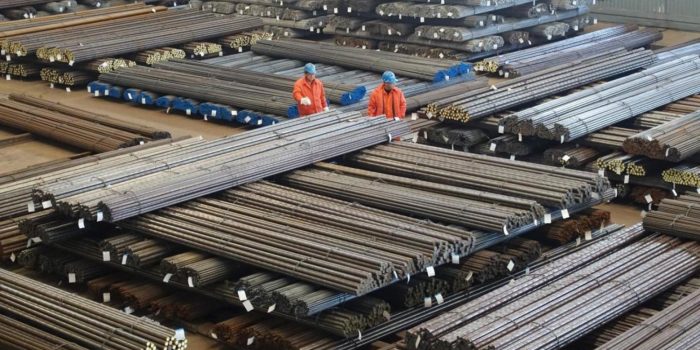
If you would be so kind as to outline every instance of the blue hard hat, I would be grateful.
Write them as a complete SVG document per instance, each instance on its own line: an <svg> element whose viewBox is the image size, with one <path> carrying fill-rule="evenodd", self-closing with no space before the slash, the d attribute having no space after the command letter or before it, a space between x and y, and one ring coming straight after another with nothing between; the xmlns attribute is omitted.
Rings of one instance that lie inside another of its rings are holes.
<svg viewBox="0 0 700 350"><path fill-rule="evenodd" d="M385 71L382 76L382 79L384 83L392 84L396 84L398 81L394 73L390 71Z"/></svg>
<svg viewBox="0 0 700 350"><path fill-rule="evenodd" d="M304 67L304 72L308 74L316 74L316 69L315 65L311 63L307 63Z"/></svg>

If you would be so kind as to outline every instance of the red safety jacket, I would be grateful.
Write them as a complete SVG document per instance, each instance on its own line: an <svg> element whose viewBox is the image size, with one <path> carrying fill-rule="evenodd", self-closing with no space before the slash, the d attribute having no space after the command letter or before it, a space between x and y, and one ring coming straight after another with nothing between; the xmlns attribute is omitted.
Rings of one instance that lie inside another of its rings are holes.
<svg viewBox="0 0 700 350"><path fill-rule="evenodd" d="M293 97L297 102L300 116L304 116L322 112L327 105L323 83L317 77L310 84L305 77L302 77L295 82L293 92ZM311 105L307 106L301 104L301 100L304 96L311 100Z"/></svg>
<svg viewBox="0 0 700 350"><path fill-rule="evenodd" d="M374 116L385 115L388 119L392 119L396 117L403 119L406 114L406 100L404 94L399 88L395 87L388 93L384 88L384 84L380 84L371 94L368 109L368 116Z"/></svg>

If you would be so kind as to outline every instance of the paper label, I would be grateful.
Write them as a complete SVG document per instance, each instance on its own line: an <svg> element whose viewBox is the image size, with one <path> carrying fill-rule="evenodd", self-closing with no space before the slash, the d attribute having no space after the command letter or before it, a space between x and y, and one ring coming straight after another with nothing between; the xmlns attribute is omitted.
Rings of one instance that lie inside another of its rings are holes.
<svg viewBox="0 0 700 350"><path fill-rule="evenodd" d="M247 340L246 345L249 346L253 344L255 339L254 335L253 337L249 337Z"/></svg>
<svg viewBox="0 0 700 350"><path fill-rule="evenodd" d="M490 151L495 152L497 147L496 143L491 143L489 149Z"/></svg>
<svg viewBox="0 0 700 350"><path fill-rule="evenodd" d="M194 288L194 282L192 276L188 276L187 281L189 287Z"/></svg>
<svg viewBox="0 0 700 350"><path fill-rule="evenodd" d="M432 298L430 297L425 297L424 300L424 307L428 308L432 306Z"/></svg>
<svg viewBox="0 0 700 350"><path fill-rule="evenodd" d="M515 161L516 158L515 155L511 155L510 158L511 161Z"/></svg>
<svg viewBox="0 0 700 350"><path fill-rule="evenodd" d="M504 134L505 130L503 129L505 128L504 125L499 125L498 128L498 133L500 134Z"/></svg>
<svg viewBox="0 0 700 350"><path fill-rule="evenodd" d="M454 264L459 264L460 262L460 256L458 254L452 253L451 256L451 263Z"/></svg>
<svg viewBox="0 0 700 350"><path fill-rule="evenodd" d="M111 302L111 294L108 292L106 292L102 294L102 298L104 303L108 303Z"/></svg>
<svg viewBox="0 0 700 350"><path fill-rule="evenodd" d="M168 273L164 276L163 281L165 283L169 283L170 279L172 278L173 274L169 273Z"/></svg>
<svg viewBox="0 0 700 350"><path fill-rule="evenodd" d="M515 265L513 261L511 260L510 260L507 266L508 271L512 271Z"/></svg>
<svg viewBox="0 0 700 350"><path fill-rule="evenodd" d="M433 266L428 266L426 269L426 270L428 277L434 277L436 273L435 274L435 270Z"/></svg>
<svg viewBox="0 0 700 350"><path fill-rule="evenodd" d="M82 218L78 220L78 226L80 229L84 229L85 227L85 220Z"/></svg>
<svg viewBox="0 0 700 350"><path fill-rule="evenodd" d="M561 212L562 218L564 219L568 219L570 216L568 210L569 209L563 209Z"/></svg>
<svg viewBox="0 0 700 350"><path fill-rule="evenodd" d="M237 292L239 300L242 301L243 301L247 300L247 296L245 291L243 290L238 290Z"/></svg>
<svg viewBox="0 0 700 350"><path fill-rule="evenodd" d="M505 235L509 235L509 233L506 226L503 226L503 232Z"/></svg>
<svg viewBox="0 0 700 350"><path fill-rule="evenodd" d="M473 271L469 271L465 279L466 281L470 281L472 279L473 275Z"/></svg>
<svg viewBox="0 0 700 350"><path fill-rule="evenodd" d="M48 201L43 201L42 204L43 209L47 209L52 207L52 203L49 199Z"/></svg>
<svg viewBox="0 0 700 350"><path fill-rule="evenodd" d="M605 176L605 169L602 168L598 170L598 175L601 176Z"/></svg>
<svg viewBox="0 0 700 350"><path fill-rule="evenodd" d="M249 300L247 300L243 302L243 306L244 306L247 312L249 312L253 310L254 308L252 304Z"/></svg>
<svg viewBox="0 0 700 350"><path fill-rule="evenodd" d="M440 294L442 293L439 293L435 295L435 298L438 305L443 303L444 301L444 299L442 295Z"/></svg>
<svg viewBox="0 0 700 350"><path fill-rule="evenodd" d="M644 195L646 196L644 197L647 203L651 203L653 202L653 198L652 198L651 194L646 194L648 195Z"/></svg>
<svg viewBox="0 0 700 350"><path fill-rule="evenodd" d="M135 310L129 306L125 308L124 311L127 314L132 314Z"/></svg>
<svg viewBox="0 0 700 350"><path fill-rule="evenodd" d="M568 162L568 161L570 158L570 156L568 155L564 155L562 158L562 159L564 162Z"/></svg>
<svg viewBox="0 0 700 350"><path fill-rule="evenodd" d="M552 218L550 213L548 213L544 215L544 223L547 224L551 224L552 222Z"/></svg>
<svg viewBox="0 0 700 350"><path fill-rule="evenodd" d="M35 208L36 209L33 201L31 201L27 203L27 206L28 212L35 212Z"/></svg>
<svg viewBox="0 0 700 350"><path fill-rule="evenodd" d="M584 239L588 241L592 240L592 232L589 230L585 232L585 234Z"/></svg>
<svg viewBox="0 0 700 350"><path fill-rule="evenodd" d="M126 265L127 261L127 256L125 253L122 257L121 265L122 263L122 265Z"/></svg>
<svg viewBox="0 0 700 350"><path fill-rule="evenodd" d="M576 246L579 246L581 242L581 237L577 237L576 240Z"/></svg>
<svg viewBox="0 0 700 350"><path fill-rule="evenodd" d="M185 336L185 330L182 328L180 328L175 330L175 340L179 341L183 341L186 339Z"/></svg>
<svg viewBox="0 0 700 350"><path fill-rule="evenodd" d="M624 184L628 184L630 179L630 175L628 174L624 176Z"/></svg>
<svg viewBox="0 0 700 350"><path fill-rule="evenodd" d="M103 251L102 254L102 260L106 262L111 261L111 258L110 251Z"/></svg>
<svg viewBox="0 0 700 350"><path fill-rule="evenodd" d="M14 262L16 261L16 257L14 253L11 253L10 258L11 262L15 263Z"/></svg>
<svg viewBox="0 0 700 350"><path fill-rule="evenodd" d="M276 304L272 304L272 305L268 307L267 312L268 313L270 313L274 311L276 307Z"/></svg>
<svg viewBox="0 0 700 350"><path fill-rule="evenodd" d="M102 212L100 211L99 210L96 214L96 221L99 222L103 221L104 217Z"/></svg>
<svg viewBox="0 0 700 350"><path fill-rule="evenodd" d="M191 115L192 112L191 109L186 109L186 115L189 115L187 116Z"/></svg>

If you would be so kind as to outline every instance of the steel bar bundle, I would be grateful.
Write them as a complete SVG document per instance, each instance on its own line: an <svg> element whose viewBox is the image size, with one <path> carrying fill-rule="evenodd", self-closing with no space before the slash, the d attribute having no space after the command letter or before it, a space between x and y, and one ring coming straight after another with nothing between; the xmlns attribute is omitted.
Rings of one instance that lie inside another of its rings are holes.
<svg viewBox="0 0 700 350"><path fill-rule="evenodd" d="M102 58L93 61L87 62L80 66L82 68L95 73L103 73L112 72L120 68L128 67L132 67L136 65L134 61L121 58Z"/></svg>
<svg viewBox="0 0 700 350"><path fill-rule="evenodd" d="M629 138L624 142L623 147L625 151L631 154L644 155L651 158L676 162L682 161L700 151L700 111L677 118L671 121L641 132Z"/></svg>
<svg viewBox="0 0 700 350"><path fill-rule="evenodd" d="M643 221L644 226L647 230L654 231L689 239L700 240L700 195L694 193L690 193L674 199L669 198L662 200L658 207L658 210L649 212Z"/></svg>
<svg viewBox="0 0 700 350"><path fill-rule="evenodd" d="M155 240L147 239L128 245L124 251L124 253L127 257L127 265L139 267L143 267L159 263L164 258L172 254L175 249L173 246L159 240Z"/></svg>
<svg viewBox="0 0 700 350"><path fill-rule="evenodd" d="M7 349L18 349L29 348L39 350L53 350L58 348L68 350L87 350L87 348L50 333L46 332L31 325L26 324L4 315L0 315L0 345Z"/></svg>
<svg viewBox="0 0 700 350"><path fill-rule="evenodd" d="M182 59L188 56L185 50L176 48L168 47L162 48L157 48L139 52L133 55L132 57L135 62L144 65L152 65L159 62L163 62L168 61L174 59ZM111 69L100 73L107 73L115 71L115 69ZM136 65L128 65L132 67Z"/></svg>
<svg viewBox="0 0 700 350"><path fill-rule="evenodd" d="M664 111L650 111L652 112L645 113L633 119L632 123L631 125L636 128L645 129L650 129L672 121L682 116L682 114L666 112ZM679 103L686 99L678 101Z"/></svg>
<svg viewBox="0 0 700 350"><path fill-rule="evenodd" d="M646 176L648 174L659 168L658 162L653 161L645 157L627 154L622 152L615 152L599 158L595 162L598 169L606 169L618 175Z"/></svg>
<svg viewBox="0 0 700 350"><path fill-rule="evenodd" d="M182 45L182 48L185 52L188 55L192 58L200 57L201 58L219 56L223 55L223 51L221 44L209 42L191 42L186 44ZM180 59L185 57L176 57Z"/></svg>
<svg viewBox="0 0 700 350"><path fill-rule="evenodd" d="M527 140L525 142L520 138L515 135L509 134L503 135L494 138L489 141L489 148L491 149L495 148L494 151L498 153L504 153L516 156L525 156L530 155L540 150L545 147L546 141L534 139L535 140Z"/></svg>
<svg viewBox="0 0 700 350"><path fill-rule="evenodd" d="M285 188L268 184L253 184L228 193L225 201L204 199L144 216L124 223L127 227L151 235L272 270L347 292L362 294L392 282L394 278L417 273L435 264L443 263L453 253L465 253L471 243L469 233L446 229L433 233L434 237L420 237L417 232L426 232L422 227L411 228L405 218L393 214L347 207L350 212L364 215L354 217L339 213L333 215L325 210L326 214L313 220L315 211L299 207L298 199L308 201L332 208L350 204L289 189L284 193ZM400 226L363 223L358 218L381 214ZM168 226L175 222L188 226L197 222L199 227L191 227L185 231ZM302 216L298 219L284 214L287 210ZM316 256L334 259L327 261L310 258ZM465 237L447 235L451 232L460 233ZM267 194L270 198L262 197L256 193ZM389 236L380 240L380 234ZM291 243L296 249L290 250ZM366 244L371 241L371 248Z"/></svg>
<svg viewBox="0 0 700 350"><path fill-rule="evenodd" d="M178 60L170 62L155 65L156 68L213 78L242 84L258 86L278 90L282 93L289 95L293 89L296 79L284 75L267 73L256 72L249 70L230 67L222 67L218 65L186 60ZM364 86L356 86L329 81L325 81L324 86L326 97L335 103L346 105L357 102L365 97L366 89Z"/></svg>
<svg viewBox="0 0 700 350"><path fill-rule="evenodd" d="M558 245L563 245L571 242L578 238L587 239L586 235L610 224L610 212L602 210L594 209L575 215L570 219L559 221L543 227L538 233L543 236L549 241L554 242Z"/></svg>
<svg viewBox="0 0 700 350"><path fill-rule="evenodd" d="M393 137L408 134L410 130L407 123L379 118L363 118L356 112L341 113L330 112L283 123L216 140L195 142L185 147L155 147L148 151L156 154L149 159L137 158L132 154L112 159L123 164L118 170L101 164L82 179L74 177L68 182L61 181L35 188L34 197L59 208L62 212L92 220L118 221L235 186L254 181L383 142ZM108 188L104 188L105 181L112 185Z"/></svg>
<svg viewBox="0 0 700 350"><path fill-rule="evenodd" d="M108 126L102 125L53 110L31 105L18 100L13 95L8 99L0 100L0 122L1 124L29 132L93 152L102 152L138 144L147 140L140 135L137 135Z"/></svg>
<svg viewBox="0 0 700 350"><path fill-rule="evenodd" d="M298 40L280 41L271 41L263 40L257 42L252 48L253 52L270 56L304 60L336 65L351 68L383 73L386 70L391 70L398 75L430 81L438 82L469 73L470 66L456 61L427 59L385 52L360 50L354 48L340 47L330 44Z"/></svg>
<svg viewBox="0 0 700 350"><path fill-rule="evenodd" d="M298 188L386 210L396 211L408 215L415 215L425 218L442 222L463 225L470 228L507 233L533 222L544 213L544 209L535 203L516 198L478 191L463 190L456 187L445 185L440 186L433 183L342 166L321 163L321 169L311 170L299 170L285 177L285 181Z"/></svg>
<svg viewBox="0 0 700 350"><path fill-rule="evenodd" d="M579 141L583 144L597 149L622 150L624 141L628 138L638 133L641 130L612 126L610 126L587 135Z"/></svg>
<svg viewBox="0 0 700 350"><path fill-rule="evenodd" d="M678 166L664 170L662 173L662 177L664 181L674 184L689 186L693 187L700 188L700 165L690 164L680 164Z"/></svg>
<svg viewBox="0 0 700 350"><path fill-rule="evenodd" d="M505 198L515 198L523 204L535 201L544 206L566 208L585 201L596 193L601 194L610 188L609 182L601 177L585 172L473 154L449 151L434 147L403 143L396 143L388 146L380 146L363 151L352 158L354 164L373 170L403 176L479 191L484 195L491 193L501 195Z"/></svg>
<svg viewBox="0 0 700 350"><path fill-rule="evenodd" d="M218 39L218 42L226 47L224 48L236 49L240 52L244 47L248 47L256 43L260 40L272 40L272 33L267 32L263 31L254 31L252 32L246 32L238 34L223 37Z"/></svg>
<svg viewBox="0 0 700 350"><path fill-rule="evenodd" d="M432 127L427 130L426 139L432 142L446 145L463 147L465 150L478 144L488 140L486 133L480 129L460 129L449 126L447 127Z"/></svg>
<svg viewBox="0 0 700 350"><path fill-rule="evenodd" d="M653 62L653 55L650 51L638 50L627 52L622 50L610 53L603 53L598 56L576 61L494 85L490 88L483 88L464 93L450 98L438 100L424 109L425 115L464 122L471 119L482 118L527 102L532 101L612 76L647 66Z"/></svg>
<svg viewBox="0 0 700 350"><path fill-rule="evenodd" d="M685 56L690 55L700 55L700 39L696 39L690 41L675 45L665 47L661 49L655 51L657 55L658 62L661 63Z"/></svg>
<svg viewBox="0 0 700 350"><path fill-rule="evenodd" d="M657 205L664 199L670 196L669 192L664 189L651 187L641 186L635 186L630 193L629 196L634 202L643 205Z"/></svg>
<svg viewBox="0 0 700 350"><path fill-rule="evenodd" d="M450 346L461 349L478 348L486 346L501 349L534 348L553 349L566 345L592 330L599 324L611 320L654 296L670 286L690 276L698 268L697 243L684 243L673 237L654 235L632 244L550 284L545 288L522 296L520 290L530 287L528 281L515 280L514 285L506 286L510 293L508 302L495 304L497 308L488 311L476 320L467 310L486 307L473 301L453 311L454 315L439 317L430 323L448 327L448 331L437 338L432 337L423 328L423 337L418 336L421 325L409 331L408 344L410 348L440 348ZM458 323L448 323L448 319L461 315ZM661 278L649 279L650 274ZM585 299L587 307L580 307ZM492 292L489 297L498 297ZM577 313L586 313L585 318ZM556 332L556 338L550 332Z"/></svg>
<svg viewBox="0 0 700 350"><path fill-rule="evenodd" d="M182 253L166 257L161 260L160 264L160 268L163 275L168 274L177 275L181 274L181 270L184 266L207 259L211 256L205 253L194 251L188 251Z"/></svg>
<svg viewBox="0 0 700 350"><path fill-rule="evenodd" d="M64 274L67 276L69 283L84 283L90 279L101 276L111 271L109 268L103 265L99 265L87 260L80 259L80 260L69 262L64 265Z"/></svg>
<svg viewBox="0 0 700 350"><path fill-rule="evenodd" d="M153 323L141 321L136 317L97 303L5 270L0 270L0 292L3 297L0 300L0 309L20 319L41 325L41 328L51 333L90 348L110 347L124 349L183 349L187 347L187 340L182 336L177 336L173 330Z"/></svg>
<svg viewBox="0 0 700 350"><path fill-rule="evenodd" d="M8 260L15 261L20 251L27 247L27 237L19 231L18 222L22 219L10 219L8 220L0 221L0 260L4 261Z"/></svg>
<svg viewBox="0 0 700 350"><path fill-rule="evenodd" d="M526 59L514 60L508 60L499 70L499 75L507 77L515 77L525 75L575 60L599 54L601 52L610 51L620 47L629 50L647 46L652 43L661 39L661 32L656 30L640 30L623 34L607 39L577 46L552 53L552 52L543 53L542 56L538 56Z"/></svg>
<svg viewBox="0 0 700 350"><path fill-rule="evenodd" d="M691 96L682 100L677 101L664 107L664 110L668 112L683 114L687 114L695 112L700 110L700 95L694 95L696 96Z"/></svg>
<svg viewBox="0 0 700 350"><path fill-rule="evenodd" d="M700 289L696 291L647 319L642 324L635 326L599 347L599 349L647 349L670 348L693 348L700 345L700 340L697 334L697 321L700 316Z"/></svg>
<svg viewBox="0 0 700 350"><path fill-rule="evenodd" d="M240 266L232 261L216 257L212 257L199 261L193 262L183 266L180 270L183 275L186 276L188 284L192 287L197 287L211 284L225 279L230 276L235 272L240 270Z"/></svg>
<svg viewBox="0 0 700 350"><path fill-rule="evenodd" d="M245 347L253 349L307 349L318 350L326 348L333 348L337 341L323 332L312 330L285 321L273 319L266 319L260 314L242 314L216 324L212 331L214 335L225 343L237 347Z"/></svg>
<svg viewBox="0 0 700 350"><path fill-rule="evenodd" d="M514 113L511 118L507 118L503 123L507 131L527 135L536 135L541 138L564 141L578 138L605 127L699 92L700 88L700 59L696 56L691 56L649 68L641 72L585 89L567 96L549 101L528 109Z"/></svg>
<svg viewBox="0 0 700 350"><path fill-rule="evenodd" d="M545 163L551 165L559 165L574 168L580 168L599 157L600 153L595 149L587 147L578 147L575 145L568 144L549 148L544 151L543 155Z"/></svg>
<svg viewBox="0 0 700 350"><path fill-rule="evenodd" d="M130 17L71 27L66 29L40 32L6 38L7 51L22 56L35 53L40 60L62 62L72 66L75 62L87 62L98 58L120 55L136 51L206 39L243 32L260 27L263 23L257 18L239 18L233 19L221 17L197 11L178 10L174 11L156 12L152 14ZM81 37L80 44L70 37Z"/></svg>

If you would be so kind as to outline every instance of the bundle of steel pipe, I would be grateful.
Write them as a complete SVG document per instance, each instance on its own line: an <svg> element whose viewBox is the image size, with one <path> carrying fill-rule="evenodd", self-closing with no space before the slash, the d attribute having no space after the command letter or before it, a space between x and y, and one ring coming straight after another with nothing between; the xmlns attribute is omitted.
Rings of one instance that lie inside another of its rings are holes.
<svg viewBox="0 0 700 350"><path fill-rule="evenodd" d="M284 75L267 73L256 72L249 70L230 67L222 67L218 65L188 60L179 60L155 65L155 67L169 71L173 71L213 78L247 85L264 87L277 90L282 94L288 95L293 89L296 79ZM324 86L326 97L332 102L343 105L346 105L358 102L365 97L366 89L364 86L357 86L330 81L325 81Z"/></svg>
<svg viewBox="0 0 700 350"><path fill-rule="evenodd" d="M578 138L605 127L699 92L700 88L700 59L696 56L690 56L645 69L647 70L608 82L561 97L515 113L501 122L506 131L526 135L536 135L541 138L556 140L562 142Z"/></svg>
<svg viewBox="0 0 700 350"><path fill-rule="evenodd" d="M103 152L142 143L148 139L141 136L109 126L100 124L56 111L25 103L11 95L10 99L0 99L0 121L3 125L12 127L83 149L94 152Z"/></svg>
<svg viewBox="0 0 700 350"><path fill-rule="evenodd" d="M472 119L480 118L532 101L609 77L614 76L650 65L654 59L653 53L645 50L636 50L628 52L621 49L615 52L601 53L596 56L547 69L533 74L493 85L491 88L483 88L464 93L450 98L440 99L423 109L423 113L430 117L466 122Z"/></svg>
<svg viewBox="0 0 700 350"><path fill-rule="evenodd" d="M76 177L86 169L68 169L77 176L71 178L70 183L63 181L43 185L34 189L34 196L47 206L56 206L60 211L73 216L98 221L118 221L209 194L228 188L257 180L380 143L392 138L411 133L408 124L401 121L391 121L384 118L361 118L357 112L340 113L330 112L275 125L212 141L198 141L182 147L155 147L145 152L154 154L149 158L137 158L134 154L116 157L91 169L88 176ZM119 168L114 168L106 163L121 164ZM111 184L110 188L102 188L106 182Z"/></svg>
<svg viewBox="0 0 700 350"><path fill-rule="evenodd" d="M270 56L312 61L375 72L383 72L390 69L398 75L436 82L447 80L469 73L471 66L457 61L427 59L399 54L377 51L371 51L345 47L340 47L330 44L298 40L278 41L261 40L251 47L253 52ZM328 56L327 52L333 52L332 56Z"/></svg>
<svg viewBox="0 0 700 350"><path fill-rule="evenodd" d="M43 61L65 63L71 66L76 63L89 61L99 58L126 54L134 51L184 43L196 40L203 40L251 30L262 26L262 22L257 18L243 17L234 20L197 11L180 10L159 12L132 17L128 17L75 26L57 30L51 30L9 37L5 39L3 47L9 52L21 57L33 54ZM74 37L80 37L80 43L75 42Z"/></svg>
<svg viewBox="0 0 700 350"><path fill-rule="evenodd" d="M643 221L645 229L652 231L658 231L667 234L689 239L700 240L700 194L689 193L674 199L670 198L662 200L658 207L658 210L649 212Z"/></svg>
<svg viewBox="0 0 700 350"><path fill-rule="evenodd" d="M692 164L682 164L675 167L667 169L662 172L662 177L664 181L674 184L689 186L693 187L700 188L700 165Z"/></svg>
<svg viewBox="0 0 700 350"><path fill-rule="evenodd" d="M437 185L432 182L418 180L332 164L320 163L320 169L300 170L285 176L285 181L297 188L374 207L447 223L451 223L482 230L508 233L523 226L530 224L544 214L544 209L536 203L522 200L516 197L508 197L481 191L473 191L447 185Z"/></svg>
<svg viewBox="0 0 700 350"><path fill-rule="evenodd" d="M448 346L467 349L488 346L513 349L522 348L555 349L570 343L596 328L600 323L609 321L647 300L674 284L692 275L700 263L697 253L700 247L694 242L684 243L678 239L666 236L652 235L628 246L549 284L542 291L521 295L520 290L528 290L531 278L527 276L505 287L511 292L507 303L492 302L487 306L472 301L444 316L408 331L408 348L442 348ZM427 324L442 326L447 331L437 336L426 328ZM476 319L470 310L494 307ZM503 298L492 292L486 297ZM460 317L459 322L450 322L453 317ZM650 280L648 276L664 276ZM585 299L587 307L580 307ZM551 337L551 332L556 332L556 337ZM585 313L587 317L581 317L580 313ZM626 281L622 285L619 280Z"/></svg>
<svg viewBox="0 0 700 350"><path fill-rule="evenodd" d="M674 119L671 121L641 132L627 139L623 144L623 149L628 153L638 155L643 155L651 158L676 162L682 161L700 151L700 115L700 111Z"/></svg>
<svg viewBox="0 0 700 350"><path fill-rule="evenodd" d="M26 324L4 315L0 315L0 345L8 349L16 349L29 348L39 350L50 350L59 348L69 350L86 350L88 349L68 340L57 336L28 324Z"/></svg>
<svg viewBox="0 0 700 350"><path fill-rule="evenodd" d="M700 316L700 289L686 296L674 304L650 317L641 324L637 325L602 345L599 349L654 349L666 347L679 348L693 348L700 345L697 332L700 328L697 324L697 320Z"/></svg>
<svg viewBox="0 0 700 350"><path fill-rule="evenodd" d="M596 150L592 148L579 146L571 144L567 144L550 148L544 151L543 155L545 163L546 164L558 166L559 165L574 168L580 168L599 157L600 153Z"/></svg>
<svg viewBox="0 0 700 350"><path fill-rule="evenodd" d="M90 348L110 347L128 349L183 349L187 347L187 341L184 336L168 328L149 322L140 322L138 318L91 301L78 296L30 279L12 272L0 269L0 291L3 296L0 300L0 309L22 320L41 325L40 328L56 335Z"/></svg>
<svg viewBox="0 0 700 350"><path fill-rule="evenodd" d="M351 158L354 164L366 168L400 176L405 176L452 186L457 186L476 191L483 196L490 192L495 196L503 194L502 201L511 198L508 202L534 209L530 201L535 201L545 206L561 208L567 208L604 192L610 188L609 182L602 177L585 172L479 155L446 150L434 147L405 143L395 143L387 146L380 146L363 151ZM542 216L536 215L537 221Z"/></svg>

